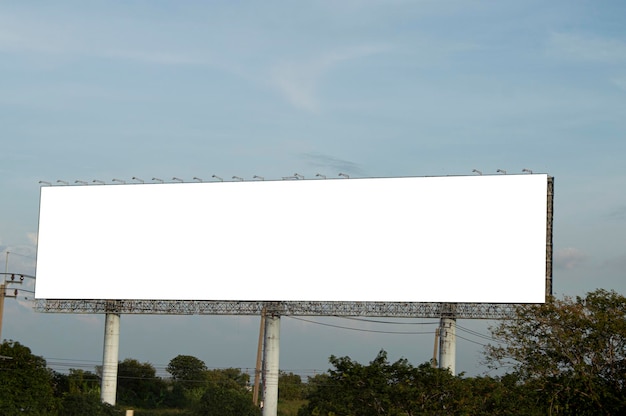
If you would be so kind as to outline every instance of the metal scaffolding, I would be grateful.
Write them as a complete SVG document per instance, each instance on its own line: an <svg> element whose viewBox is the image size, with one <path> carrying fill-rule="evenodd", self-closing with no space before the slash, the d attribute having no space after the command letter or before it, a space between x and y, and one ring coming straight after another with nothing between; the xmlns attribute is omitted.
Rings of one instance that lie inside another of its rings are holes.
<svg viewBox="0 0 626 416"><path fill-rule="evenodd" d="M260 315L264 307L270 312L282 316L350 316L416 318L440 318L444 316L452 315L459 319L501 319L513 316L516 305L496 303L429 303L367 302L311 302L307 301L291 302L229 301L207 301L157 300L66 300L36 299L34 307L36 311L48 313L74 313L97 314L109 313L128 314L196 315Z"/></svg>

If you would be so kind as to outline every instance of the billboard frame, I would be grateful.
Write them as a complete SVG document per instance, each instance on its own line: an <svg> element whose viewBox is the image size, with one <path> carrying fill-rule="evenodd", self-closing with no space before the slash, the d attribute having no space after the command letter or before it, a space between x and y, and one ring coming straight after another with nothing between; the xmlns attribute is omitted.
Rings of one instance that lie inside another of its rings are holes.
<svg viewBox="0 0 626 416"><path fill-rule="evenodd" d="M476 319L501 319L513 315L516 303L475 303L467 302L457 303L435 302L339 302L335 301L317 302L290 301L280 302L248 301L132 300L63 299L35 299L34 306L36 311L44 313L81 313L92 314L113 313L136 314L191 315L259 315L265 307L280 315L305 316L358 316L435 318L454 313L457 318ZM547 301L553 294L553 233L554 177L547 175L547 181L545 297Z"/></svg>

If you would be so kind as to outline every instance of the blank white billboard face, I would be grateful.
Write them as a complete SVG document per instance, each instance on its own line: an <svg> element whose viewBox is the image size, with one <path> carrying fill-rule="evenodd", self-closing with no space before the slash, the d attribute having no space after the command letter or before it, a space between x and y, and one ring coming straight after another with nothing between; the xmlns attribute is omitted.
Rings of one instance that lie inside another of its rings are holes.
<svg viewBox="0 0 626 416"><path fill-rule="evenodd" d="M266 301L336 301L540 303L545 301L547 175L502 175L496 176L434 177L112 185L42 187L41 192L37 264L36 297L42 299L132 299Z"/></svg>

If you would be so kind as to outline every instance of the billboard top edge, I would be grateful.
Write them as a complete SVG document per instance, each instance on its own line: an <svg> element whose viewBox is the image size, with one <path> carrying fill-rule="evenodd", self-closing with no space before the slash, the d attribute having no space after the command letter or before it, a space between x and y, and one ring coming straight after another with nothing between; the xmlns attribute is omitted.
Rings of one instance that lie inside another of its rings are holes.
<svg viewBox="0 0 626 416"><path fill-rule="evenodd" d="M509 173L503 174L499 173L473 174L430 175L380 176L375 176L357 177L353 176L341 177L311 177L308 178L304 177L289 176L280 178L268 178L244 180L234 178L231 180L216 179L195 181L186 181L174 180L168 181L156 180L152 182L126 182L122 181L107 183L100 181L95 181L91 183L84 181L78 181L74 184L62 183L52 183L45 181L39 181L40 188L47 188L52 187L56 188L71 187L85 187L134 185L172 185L210 183L219 183L256 182L260 183L265 182L286 182L290 181L295 182L329 180L335 180L344 181L345 179L356 180L416 179L477 178L492 178L533 177L552 178L552 176L546 173L533 173L532 174L526 173Z"/></svg>

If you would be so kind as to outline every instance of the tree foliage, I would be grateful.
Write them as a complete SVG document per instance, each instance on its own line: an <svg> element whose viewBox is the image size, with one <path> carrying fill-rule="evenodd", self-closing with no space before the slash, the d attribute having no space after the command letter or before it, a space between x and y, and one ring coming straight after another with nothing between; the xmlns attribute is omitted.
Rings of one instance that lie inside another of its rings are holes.
<svg viewBox="0 0 626 416"><path fill-rule="evenodd" d="M60 403L59 410L60 408L59 415L66 416L83 416L87 415L92 416L109 416L120 415L120 412L116 411L115 407L101 402L100 395L96 392L90 392L86 393L78 392L74 392L65 394Z"/></svg>
<svg viewBox="0 0 626 416"><path fill-rule="evenodd" d="M172 376L172 381L187 389L201 385L207 381L207 366L203 361L193 356L185 355L178 355L170 361L166 369L168 373Z"/></svg>
<svg viewBox="0 0 626 416"><path fill-rule="evenodd" d="M300 400L304 398L305 391L305 387L300 376L291 372L287 373L282 371L279 374L278 384L279 390L279 399L284 400Z"/></svg>
<svg viewBox="0 0 626 416"><path fill-rule="evenodd" d="M171 404L181 407L191 408L195 415L240 415L244 416L257 414L257 408L252 405L252 398L247 388L249 381L249 375L236 368L217 369L209 370L204 362L196 357L185 355L179 355L171 360L167 367L167 371L172 375L172 385Z"/></svg>
<svg viewBox="0 0 626 416"><path fill-rule="evenodd" d="M544 409L536 405L531 391L514 375L506 375L502 377L470 377L454 376L446 370L435 368L428 362L414 368L405 358L392 363L388 363L386 351L381 351L369 365L363 365L346 357L331 357L330 361L334 368L328 372L308 379L308 403L299 410L298 416L383 416L446 415L505 415L509 416L518 415L536 416L545 414Z"/></svg>
<svg viewBox="0 0 626 416"><path fill-rule="evenodd" d="M36 415L46 415L55 408L56 402L52 385L52 372L46 368L46 361L41 357L32 354L29 348L15 341L5 341L0 346L0 396L0 414L7 415L27 414Z"/></svg>
<svg viewBox="0 0 626 416"><path fill-rule="evenodd" d="M96 374L92 372L79 369L75 369L71 368L67 377L67 382L68 384L67 389L71 394L80 393L88 393L86 394L94 393L99 395L100 391L100 377Z"/></svg>
<svg viewBox="0 0 626 416"><path fill-rule="evenodd" d="M321 375L309 380L310 385L309 403L299 411L299 416L322 416L345 415L378 416L457 414L465 412L469 414L485 414L476 405L481 403L474 399L461 378L452 375L446 370L437 369L426 363L417 367L411 366L405 358L392 363L388 363L386 351L381 351L369 365L363 365L346 357L338 358L333 356L329 359L334 368L326 375Z"/></svg>
<svg viewBox="0 0 626 416"><path fill-rule="evenodd" d="M508 367L526 384L538 392L537 399L551 414L625 414L626 407L626 298L614 292L598 289L584 297L553 299L544 304L518 306L515 319L501 321L491 332L502 344L488 346L486 352L487 364L495 368Z"/></svg>
<svg viewBox="0 0 626 416"><path fill-rule="evenodd" d="M239 368L226 368L224 369L216 369L207 371L207 378L210 385L219 385L234 389L245 389L249 382L249 376L247 373L243 373Z"/></svg>
<svg viewBox="0 0 626 416"><path fill-rule="evenodd" d="M135 359L125 359L119 363L118 368L117 399L120 404L128 405L146 408L154 408L159 406L166 400L167 388L163 380L156 376L156 371L153 365L149 363L142 363Z"/></svg>
<svg viewBox="0 0 626 416"><path fill-rule="evenodd" d="M193 414L197 416L256 416L260 415L260 409L253 405L250 394L245 389L239 388L235 388L222 384L213 384L208 387L198 403L195 407Z"/></svg>

